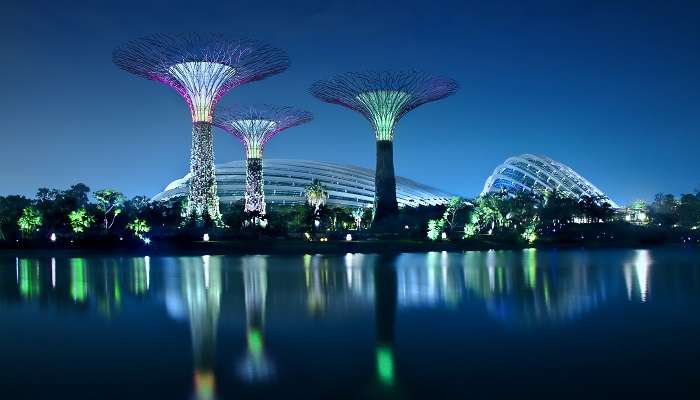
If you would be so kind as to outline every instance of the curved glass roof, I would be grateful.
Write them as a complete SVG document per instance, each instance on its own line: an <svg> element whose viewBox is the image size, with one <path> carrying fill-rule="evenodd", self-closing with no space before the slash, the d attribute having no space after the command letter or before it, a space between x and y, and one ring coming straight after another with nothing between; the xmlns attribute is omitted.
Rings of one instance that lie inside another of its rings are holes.
<svg viewBox="0 0 700 400"><path fill-rule="evenodd" d="M329 192L328 204L332 205L358 208L371 207L373 203L374 191L374 171L365 168L328 162L305 160L263 159L263 172L265 199L268 204L300 204L305 202L304 187L314 179L319 179ZM444 204L452 195L405 178L396 177L397 189L397 199L400 207ZM222 202L235 202L243 198L245 187L245 160L216 165L216 177L219 197ZM152 199L158 201L166 201L187 195L189 175L172 182L160 193Z"/></svg>
<svg viewBox="0 0 700 400"><path fill-rule="evenodd" d="M608 197L599 189L590 182L566 165L544 156L526 154L517 156L508 158L504 163L496 167L493 172L486 180L482 193L505 191L512 193L527 191L539 192L556 190L568 196L578 199L584 196L601 196L617 209L617 204Z"/></svg>

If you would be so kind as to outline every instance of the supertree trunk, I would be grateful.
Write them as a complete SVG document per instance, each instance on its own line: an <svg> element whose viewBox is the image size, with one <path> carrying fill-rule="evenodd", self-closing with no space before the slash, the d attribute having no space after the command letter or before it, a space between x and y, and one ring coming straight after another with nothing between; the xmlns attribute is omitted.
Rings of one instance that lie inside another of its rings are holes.
<svg viewBox="0 0 700 400"><path fill-rule="evenodd" d="M195 217L200 222L207 212L212 221L217 224L220 223L219 200L217 194L217 188L215 176L215 172L213 148L212 127L211 123L207 122L196 122L193 124L190 174L191 172L188 204L188 214Z"/></svg>
<svg viewBox="0 0 700 400"><path fill-rule="evenodd" d="M246 182L245 203L245 213L252 213L261 216L265 215L266 211L264 195L263 180L263 166L261 158L247 158Z"/></svg>
<svg viewBox="0 0 700 400"><path fill-rule="evenodd" d="M396 195L396 183L393 158L393 141L379 140L375 143L377 151L376 156L375 187L374 214L372 222L373 226L388 218L398 215L398 205Z"/></svg>

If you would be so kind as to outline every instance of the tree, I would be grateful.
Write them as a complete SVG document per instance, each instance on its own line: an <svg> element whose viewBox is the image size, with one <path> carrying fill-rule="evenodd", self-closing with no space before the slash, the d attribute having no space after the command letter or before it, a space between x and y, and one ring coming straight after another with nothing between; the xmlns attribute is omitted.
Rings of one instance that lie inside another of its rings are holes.
<svg viewBox="0 0 700 400"><path fill-rule="evenodd" d="M681 195L677 210L678 218L678 224L687 228L692 228L700 225L700 192L695 194L685 194Z"/></svg>
<svg viewBox="0 0 700 400"><path fill-rule="evenodd" d="M149 232L150 232L151 228L149 224L144 220L136 218L133 222L127 224L126 228L132 231L136 237L143 240L144 238L143 234Z"/></svg>
<svg viewBox="0 0 700 400"><path fill-rule="evenodd" d="M320 207L325 204L329 197L328 193L325 186L317 179L313 179L311 183L304 188L304 193L307 199L308 204L312 206L316 212L317 212Z"/></svg>
<svg viewBox="0 0 700 400"><path fill-rule="evenodd" d="M610 219L614 212L609 202L602 196L590 196L586 195L581 197L577 205L578 211L585 222L590 223L604 222Z"/></svg>
<svg viewBox="0 0 700 400"><path fill-rule="evenodd" d="M12 237L16 236L18 229L17 221L22 214L24 208L30 206L31 204L30 200L22 196L11 195L13 196L0 197L0 240L7 240Z"/></svg>
<svg viewBox="0 0 700 400"><path fill-rule="evenodd" d="M112 226L116 218L122 211L121 207L123 204L125 198L122 193L109 189L106 189L95 192L94 195L98 202L98 209L104 213L104 226L105 230L109 230Z"/></svg>
<svg viewBox="0 0 700 400"><path fill-rule="evenodd" d="M457 215L459 211L464 209L467 207L467 203L463 199L459 197L452 197L448 202L442 219L445 221L445 225L448 227L449 231L453 231L455 226L454 222Z"/></svg>
<svg viewBox="0 0 700 400"><path fill-rule="evenodd" d="M465 231L475 232L480 233L484 231L490 234L507 227L510 223L506 217L508 213L508 195L504 193L488 193L481 196L476 200L474 208L471 213L469 222L465 227Z"/></svg>
<svg viewBox="0 0 700 400"><path fill-rule="evenodd" d="M660 193L655 196L655 200L650 206L651 215L654 222L662 226L672 226L678 223L679 218L678 213L678 202L673 195Z"/></svg>
<svg viewBox="0 0 700 400"><path fill-rule="evenodd" d="M68 215L70 223L71 229L74 233L79 234L85 232L95 221L94 216L90 215L85 208L80 208L80 209L72 211Z"/></svg>
<svg viewBox="0 0 700 400"><path fill-rule="evenodd" d="M547 191L544 196L544 202L540 214L540 218L543 225L555 231L562 226L569 224L578 213L578 205L576 200L557 191Z"/></svg>
<svg viewBox="0 0 700 400"><path fill-rule="evenodd" d="M65 198L70 204L74 208L83 208L87 206L89 200L88 195L91 189L86 185L82 183L78 183L73 185L67 190L62 193Z"/></svg>
<svg viewBox="0 0 700 400"><path fill-rule="evenodd" d="M327 191L325 186L317 179L313 179L311 183L304 188L304 193L307 199L307 203L313 207L314 223L314 227L322 222L320 220L321 214L321 207L326 204L329 197L328 191Z"/></svg>
<svg viewBox="0 0 700 400"><path fill-rule="evenodd" d="M26 207L22 210L22 214L18 220L17 224L25 238L30 236L41 227L43 221L43 217L39 210L32 206Z"/></svg>
<svg viewBox="0 0 700 400"><path fill-rule="evenodd" d="M365 211L364 209L360 208L355 208L357 209L353 209L352 214L353 219L354 219L357 230L361 230L361 225Z"/></svg>
<svg viewBox="0 0 700 400"><path fill-rule="evenodd" d="M428 228L427 235L430 240L434 241L439 239L444 231L446 224L446 220L443 218L439 219L432 219L428 221Z"/></svg>

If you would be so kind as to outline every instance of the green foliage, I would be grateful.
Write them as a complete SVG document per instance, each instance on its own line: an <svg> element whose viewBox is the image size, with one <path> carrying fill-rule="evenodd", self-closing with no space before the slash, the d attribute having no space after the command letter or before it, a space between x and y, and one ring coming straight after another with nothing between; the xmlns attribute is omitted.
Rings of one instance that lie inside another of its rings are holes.
<svg viewBox="0 0 700 400"><path fill-rule="evenodd" d="M534 243L538 239L537 230L537 219L533 218L526 226L524 230L521 235L523 239L527 241L530 244Z"/></svg>
<svg viewBox="0 0 700 400"><path fill-rule="evenodd" d="M141 239L145 237L142 235L151 231L151 227L146 221L142 219L137 218L130 223L126 225L126 228L134 233L135 236Z"/></svg>
<svg viewBox="0 0 700 400"><path fill-rule="evenodd" d="M30 206L31 202L22 196L11 195L6 197L0 197L0 240L7 240L14 236L18 233L19 228L17 224L17 221L20 217L24 208Z"/></svg>
<svg viewBox="0 0 700 400"><path fill-rule="evenodd" d="M428 227L427 236L430 240L434 241L440 239L442 234L444 231L446 224L446 220L443 218L439 219L432 219L428 221Z"/></svg>
<svg viewBox="0 0 700 400"><path fill-rule="evenodd" d="M455 227L455 221L460 211L461 211L467 208L467 204L462 198L458 197L452 197L448 202L442 219L444 220L446 225L451 232Z"/></svg>
<svg viewBox="0 0 700 400"><path fill-rule="evenodd" d="M325 186L317 179L313 179L311 183L304 188L304 193L307 199L308 204L312 206L317 212L321 206L325 204L328 199L329 195L327 190Z"/></svg>
<svg viewBox="0 0 700 400"><path fill-rule="evenodd" d="M104 226L105 230L109 230L112 226L116 218L122 211L122 207L125 197L122 193L109 189L104 189L94 193L95 199L96 197L98 209L104 213Z"/></svg>
<svg viewBox="0 0 700 400"><path fill-rule="evenodd" d="M356 229L358 230L362 229L362 222L364 218L365 210L366 209L360 208L355 208L357 209L353 209L351 214L353 219L354 220Z"/></svg>
<svg viewBox="0 0 700 400"><path fill-rule="evenodd" d="M42 226L43 221L43 217L40 211L34 207L30 206L24 208L20 217L17 222L19 228L23 235L27 237L30 236Z"/></svg>
<svg viewBox="0 0 700 400"><path fill-rule="evenodd" d="M95 221L95 217L89 214L85 208L81 208L70 212L68 216L70 223L71 230L75 233L78 234L84 233Z"/></svg>
<svg viewBox="0 0 700 400"><path fill-rule="evenodd" d="M473 238L477 236L479 232L478 228L475 224L471 223L469 223L465 226L463 238L465 239L469 239Z"/></svg>

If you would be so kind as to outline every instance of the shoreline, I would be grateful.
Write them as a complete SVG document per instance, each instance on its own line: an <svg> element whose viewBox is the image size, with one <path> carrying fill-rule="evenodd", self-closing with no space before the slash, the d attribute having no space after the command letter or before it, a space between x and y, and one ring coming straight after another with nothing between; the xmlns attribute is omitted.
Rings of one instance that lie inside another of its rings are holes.
<svg viewBox="0 0 700 400"><path fill-rule="evenodd" d="M696 244L624 242L592 243L542 243L534 246L481 241L477 242L448 242L398 241L379 240L373 241L338 241L320 242L280 241L201 241L182 243L166 242L140 246L87 247L55 245L36 247L8 247L0 248L0 256L26 257L51 255L64 257L81 256L107 256L111 255L132 256L180 256L215 255L282 255L372 253L376 254L387 253L421 253L439 251L455 252L499 250L519 250L531 248L542 250L567 250L574 249L591 250L616 248L623 249L669 247L679 247L698 248Z"/></svg>

